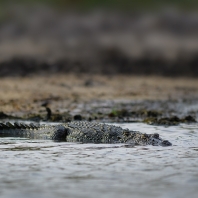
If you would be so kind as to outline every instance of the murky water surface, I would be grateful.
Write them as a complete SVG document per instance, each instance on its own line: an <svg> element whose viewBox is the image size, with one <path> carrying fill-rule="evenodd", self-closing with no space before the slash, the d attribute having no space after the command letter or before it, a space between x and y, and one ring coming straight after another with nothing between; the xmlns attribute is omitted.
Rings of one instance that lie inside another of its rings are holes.
<svg viewBox="0 0 198 198"><path fill-rule="evenodd" d="M82 144L62 142L56 142L41 140L31 140L19 138L0 138L0 198L12 198L68 197L104 198L127 197L161 197L165 198L176 197L180 198L185 197L197 198L198 194L198 124L173 126L168 128L160 126L151 126L140 123L133 123L131 124L119 124L119 126L148 133L152 133L157 132L164 138L172 142L174 146L168 147L140 146L131 147L121 144Z"/></svg>

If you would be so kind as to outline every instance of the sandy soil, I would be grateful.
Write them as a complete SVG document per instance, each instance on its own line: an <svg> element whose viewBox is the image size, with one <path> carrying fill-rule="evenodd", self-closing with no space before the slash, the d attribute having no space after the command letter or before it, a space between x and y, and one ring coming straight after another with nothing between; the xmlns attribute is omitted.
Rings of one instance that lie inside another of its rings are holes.
<svg viewBox="0 0 198 198"><path fill-rule="evenodd" d="M94 75L90 76L82 75L77 76L73 75L51 75L53 76L23 77L18 77L14 78L8 77L1 79L0 94L0 111L12 115L20 114L37 113L44 111L45 109L42 105L48 105L53 112L65 112L69 111L71 112L80 104L96 101L120 101L151 100L155 101L158 100L168 100L191 99L195 99L198 95L198 79L180 78L150 77L140 76L142 77L132 76L104 76Z"/></svg>

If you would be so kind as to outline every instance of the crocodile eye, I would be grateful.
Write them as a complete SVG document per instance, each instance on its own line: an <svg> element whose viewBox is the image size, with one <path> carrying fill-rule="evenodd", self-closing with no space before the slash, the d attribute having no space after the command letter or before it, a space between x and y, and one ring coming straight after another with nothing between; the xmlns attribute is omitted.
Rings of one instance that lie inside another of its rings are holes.
<svg viewBox="0 0 198 198"><path fill-rule="evenodd" d="M123 134L124 135L127 137L131 134L130 133L129 131L124 131Z"/></svg>
<svg viewBox="0 0 198 198"><path fill-rule="evenodd" d="M159 134L158 133L154 133L153 135L153 139L154 138L158 139L159 138Z"/></svg>

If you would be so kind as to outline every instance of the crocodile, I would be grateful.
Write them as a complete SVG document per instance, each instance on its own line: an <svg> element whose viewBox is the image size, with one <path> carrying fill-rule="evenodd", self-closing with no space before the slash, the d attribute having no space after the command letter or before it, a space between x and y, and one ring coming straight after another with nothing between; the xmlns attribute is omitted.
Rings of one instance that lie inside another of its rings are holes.
<svg viewBox="0 0 198 198"><path fill-rule="evenodd" d="M138 145L142 145L165 146L171 146L172 144L167 140L161 139L157 133L151 134L141 133L137 131L133 131L128 129L124 129L120 127L112 125L102 123L83 121L74 121L70 122L56 125L41 124L29 123L31 124L19 123L15 122L13 124L9 122L4 123L0 123L0 137L23 137L33 139L50 139L56 141L78 142L85 143L122 143Z"/></svg>

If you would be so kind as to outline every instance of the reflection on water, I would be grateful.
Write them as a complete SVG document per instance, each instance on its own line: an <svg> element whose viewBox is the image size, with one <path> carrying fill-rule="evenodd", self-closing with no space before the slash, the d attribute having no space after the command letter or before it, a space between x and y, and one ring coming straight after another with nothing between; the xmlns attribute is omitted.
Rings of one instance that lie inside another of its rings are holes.
<svg viewBox="0 0 198 198"><path fill-rule="evenodd" d="M1 167L0 172L0 197L11 198L56 197L88 197L106 197L110 198L119 197L176 197L180 198L189 196L193 198L197 197L198 191L198 124L174 126L166 128L159 126L151 126L140 123L134 123L126 124L118 124L123 127L148 133L159 133L163 138L168 140L173 143L172 147L137 146L132 147L121 144L84 144L61 142L55 142L43 140L33 140L18 138L0 138L0 163Z"/></svg>

